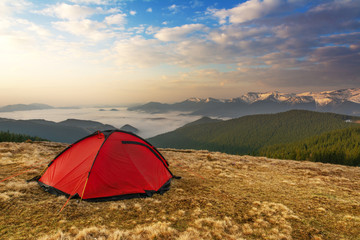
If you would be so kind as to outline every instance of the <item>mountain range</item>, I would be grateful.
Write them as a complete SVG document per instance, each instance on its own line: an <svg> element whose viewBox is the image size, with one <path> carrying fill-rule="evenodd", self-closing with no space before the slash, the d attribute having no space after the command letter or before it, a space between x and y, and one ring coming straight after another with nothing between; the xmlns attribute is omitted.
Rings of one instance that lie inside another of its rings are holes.
<svg viewBox="0 0 360 240"><path fill-rule="evenodd" d="M64 121L60 122L47 121L42 119L22 120L17 120L4 118L0 118L0 131L39 137L45 139L56 142L72 143L96 131L109 130L113 130L117 129L114 126L94 121L73 119L68 119ZM140 130L135 128L130 125L126 124L118 130L121 130L136 133Z"/></svg>
<svg viewBox="0 0 360 240"><path fill-rule="evenodd" d="M181 102L170 104L166 103L152 102L140 106L129 107L128 110L135 111L141 111L149 113L163 113L171 111L179 111L186 112L186 114L219 117L226 117L233 118L247 115L282 112L294 109L308 110L312 111L329 112L348 115L360 115L360 88L351 88L347 89L318 92L308 92L297 94L293 93L267 92L265 93L251 92L236 98L226 99L204 98L191 98Z"/></svg>
<svg viewBox="0 0 360 240"><path fill-rule="evenodd" d="M58 123L50 121L40 119L24 120L16 120L4 118L0 118L0 131L8 131L12 133L23 134L35 136L57 142L71 143L92 133L98 130L102 130L115 129L113 126L93 121L89 121L73 119L69 119Z"/></svg>
<svg viewBox="0 0 360 240"><path fill-rule="evenodd" d="M8 105L1 107L0 108L0 112L6 112L21 111L36 110L53 109L54 107L44 104L37 103L33 103L31 104L18 104Z"/></svg>
<svg viewBox="0 0 360 240"><path fill-rule="evenodd" d="M7 112L24 111L37 110L56 109L77 109L80 107L73 107L75 106L67 107L55 107L45 104L37 103L33 103L31 104L16 104L8 105L0 107L0 112Z"/></svg>

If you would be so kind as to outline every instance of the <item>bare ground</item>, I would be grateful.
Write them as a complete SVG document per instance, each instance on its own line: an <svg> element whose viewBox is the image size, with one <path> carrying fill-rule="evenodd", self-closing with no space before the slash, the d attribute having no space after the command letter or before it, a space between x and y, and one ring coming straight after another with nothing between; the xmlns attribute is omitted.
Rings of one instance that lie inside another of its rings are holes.
<svg viewBox="0 0 360 240"><path fill-rule="evenodd" d="M0 239L75 239L79 240L96 239L180 239L184 240L193 239L360 239L360 168L318 163L270 159L261 157L240 156L204 151L160 149L170 164L170 168L174 174L182 176L181 180L173 180L171 189L163 195L156 195L151 198L94 203L71 200L62 213L58 213L67 199L46 193L34 182L27 183L26 180L40 173L45 165L67 145L55 143L0 143L0 180L20 171L44 164L21 175L0 183Z"/></svg>

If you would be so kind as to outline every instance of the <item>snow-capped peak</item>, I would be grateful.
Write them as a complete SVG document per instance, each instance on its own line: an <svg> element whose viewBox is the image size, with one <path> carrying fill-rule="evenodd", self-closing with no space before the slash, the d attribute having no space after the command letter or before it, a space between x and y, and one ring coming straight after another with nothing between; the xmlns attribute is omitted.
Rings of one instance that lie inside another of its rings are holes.
<svg viewBox="0 0 360 240"><path fill-rule="evenodd" d="M346 89L329 91L315 92L307 92L299 94L297 95L300 96L309 96L313 97L317 105L322 106L326 105L333 102L338 103L336 102L352 101L350 102L360 103L360 88L353 88L349 89Z"/></svg>
<svg viewBox="0 0 360 240"><path fill-rule="evenodd" d="M224 102L224 100L220 99L210 98L212 97L206 98L196 98L195 97L187 99L187 101L198 103L202 102L203 103L218 102Z"/></svg>
<svg viewBox="0 0 360 240"><path fill-rule="evenodd" d="M272 92L260 93L250 92L242 96L241 99L250 104L255 102L260 101L268 100L278 102L299 103L306 103L314 101L312 97L297 96L296 94L292 93L282 93L276 91Z"/></svg>
<svg viewBox="0 0 360 240"><path fill-rule="evenodd" d="M203 101L203 99L194 97L187 99L187 101L194 102L198 103L199 102Z"/></svg>
<svg viewBox="0 0 360 240"><path fill-rule="evenodd" d="M306 92L297 94L293 93L283 93L276 91L262 93L258 92L249 92L237 98L226 99L204 98L190 98L186 100L189 101L198 103L223 102L221 103L240 102L245 102L251 104L260 101L267 101L265 100L276 102L285 102L290 104L309 103L315 102L319 106L323 106L332 103L340 103L345 101L349 101L357 103L360 103L360 88L351 88L349 89L335 90L331 91L313 92Z"/></svg>

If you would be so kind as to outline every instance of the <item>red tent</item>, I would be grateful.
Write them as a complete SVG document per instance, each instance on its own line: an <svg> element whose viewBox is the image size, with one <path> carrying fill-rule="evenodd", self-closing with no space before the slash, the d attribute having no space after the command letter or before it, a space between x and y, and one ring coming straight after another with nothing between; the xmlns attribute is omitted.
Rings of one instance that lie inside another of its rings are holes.
<svg viewBox="0 0 360 240"><path fill-rule="evenodd" d="M51 161L43 175L38 179L38 183L48 192L58 195L65 195L75 197L80 197L85 200L92 201L114 200L138 197L146 197L151 196L155 193L163 193L170 189L170 181L174 177L168 168L169 164L159 152L149 143L134 134L127 132L115 130L116 131L109 131L97 132L82 139L72 144Z"/></svg>

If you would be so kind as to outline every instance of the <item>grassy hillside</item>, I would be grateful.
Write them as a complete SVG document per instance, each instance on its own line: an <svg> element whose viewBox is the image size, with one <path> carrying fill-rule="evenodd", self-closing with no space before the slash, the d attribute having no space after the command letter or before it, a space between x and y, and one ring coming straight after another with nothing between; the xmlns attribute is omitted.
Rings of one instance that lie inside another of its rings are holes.
<svg viewBox="0 0 360 240"><path fill-rule="evenodd" d="M346 128L355 125L345 121L351 119L355 120L359 118L329 113L323 113L299 110L294 110L282 113L261 115L253 115L225 121L185 126L174 131L156 136L148 140L156 146L165 147L187 149L204 149L235 154L257 154L262 147L284 143L295 142L333 130Z"/></svg>
<svg viewBox="0 0 360 240"><path fill-rule="evenodd" d="M163 195L155 195L151 198L143 199L134 199L111 202L91 202L71 200L62 213L58 213L66 201L66 197L57 197L45 192L36 183L24 181L42 172L42 167L37 168L4 182L0 183L0 239L37 239L56 240L104 239L115 240L180 239L184 240L205 239L320 239L360 239L360 168L329 164L270 159L262 157L238 156L216 152L167 149L159 149L169 162L171 171L184 178L172 182L171 189ZM67 145L41 141L40 143L0 143L0 180L27 167L47 163Z"/></svg>
<svg viewBox="0 0 360 240"><path fill-rule="evenodd" d="M43 141L46 140L38 137L37 137L21 134L17 134L8 132L0 131L0 142L24 142L28 140L37 141Z"/></svg>
<svg viewBox="0 0 360 240"><path fill-rule="evenodd" d="M350 128L338 130L325 133L318 136L315 136L299 142L286 144L279 144L266 147L259 150L259 155L276 158L285 159L308 160L318 162L324 162L349 165L354 166L360 166L360 127L354 127Z"/></svg>

